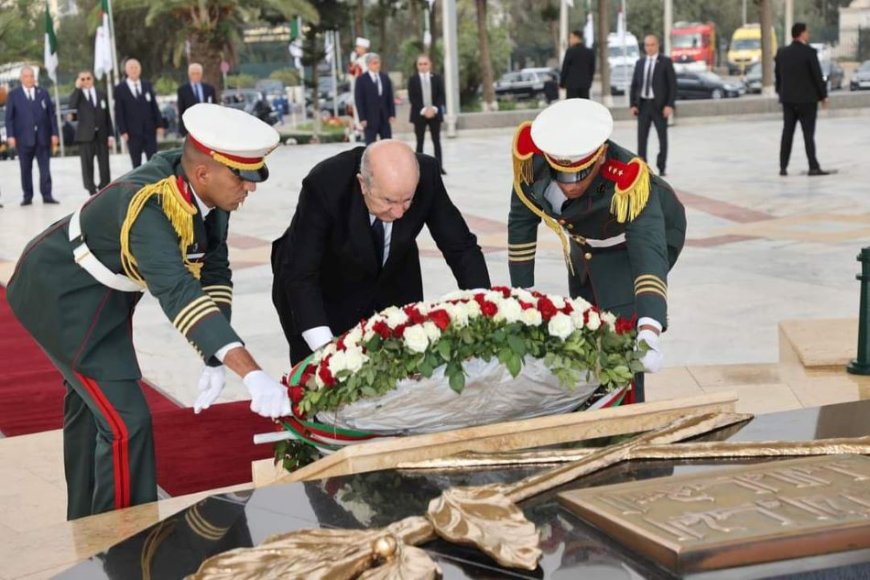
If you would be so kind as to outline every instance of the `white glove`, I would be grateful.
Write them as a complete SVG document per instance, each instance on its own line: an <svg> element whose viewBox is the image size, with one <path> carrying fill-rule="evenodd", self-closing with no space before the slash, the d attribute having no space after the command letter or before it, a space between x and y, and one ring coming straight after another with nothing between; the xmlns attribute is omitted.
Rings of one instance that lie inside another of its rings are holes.
<svg viewBox="0 0 870 580"><path fill-rule="evenodd" d="M196 400L194 407L195 414L199 414L203 410L209 408L212 403L218 398L225 385L225 367L222 365L215 367L205 366L199 379L198 386L200 394Z"/></svg>
<svg viewBox="0 0 870 580"><path fill-rule="evenodd" d="M654 373L662 369L663 365L663 356L660 345L660 336L651 330L647 329L643 329L638 332L637 339L637 343L644 342L650 347L641 359L645 372Z"/></svg>
<svg viewBox="0 0 870 580"><path fill-rule="evenodd" d="M251 411L267 418L276 418L291 415L291 406L287 389L269 376L262 370L248 372L242 380L251 394Z"/></svg>

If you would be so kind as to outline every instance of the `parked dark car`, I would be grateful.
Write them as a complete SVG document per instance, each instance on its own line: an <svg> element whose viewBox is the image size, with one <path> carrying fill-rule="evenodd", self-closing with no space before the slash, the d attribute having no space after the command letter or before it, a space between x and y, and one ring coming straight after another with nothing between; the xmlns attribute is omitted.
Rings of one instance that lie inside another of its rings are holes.
<svg viewBox="0 0 870 580"><path fill-rule="evenodd" d="M746 73L743 78L743 82L747 93L758 94L762 93L762 63L756 62L749 67L746 71Z"/></svg>
<svg viewBox="0 0 870 580"><path fill-rule="evenodd" d="M866 90L870 89L870 59L862 63L858 69L854 72L850 81L850 90L854 91L859 90Z"/></svg>
<svg viewBox="0 0 870 580"><path fill-rule="evenodd" d="M677 88L677 99L710 99L735 98L745 93L746 90L742 82L732 82L726 81L714 73L710 72L682 72L676 74Z"/></svg>
<svg viewBox="0 0 870 580"><path fill-rule="evenodd" d="M520 100L534 100L546 98L545 84L552 79L550 74L541 69L525 69L506 73L495 83L495 94L497 99Z"/></svg>
<svg viewBox="0 0 870 580"><path fill-rule="evenodd" d="M822 60L820 64L824 80L828 91L843 89L842 88L844 73L842 68L835 62L828 60Z"/></svg>
<svg viewBox="0 0 870 580"><path fill-rule="evenodd" d="M278 120L277 114L262 94L262 93L254 89L231 89L223 91L221 99L223 105L229 107L239 109L249 113L271 125L277 124Z"/></svg>

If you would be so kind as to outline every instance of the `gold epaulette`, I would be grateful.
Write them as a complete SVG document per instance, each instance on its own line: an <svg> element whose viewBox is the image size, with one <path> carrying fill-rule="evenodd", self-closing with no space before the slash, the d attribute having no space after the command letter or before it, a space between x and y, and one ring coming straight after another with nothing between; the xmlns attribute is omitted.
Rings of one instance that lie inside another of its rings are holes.
<svg viewBox="0 0 870 580"><path fill-rule="evenodd" d="M573 274L573 266L570 259L570 252L569 243L562 227L557 221L528 199L523 190L523 185L531 185L534 181L534 155L543 153L534 143L531 137L531 122L527 121L519 125L515 133L512 145L513 177L513 186L515 194L526 207L543 221L545 225L556 233L560 239L565 260L571 274Z"/></svg>
<svg viewBox="0 0 870 580"><path fill-rule="evenodd" d="M606 179L615 183L615 192L612 198L610 210L620 224L634 220L645 207L648 201L651 187L651 179L648 164L638 157L634 157L627 164L615 159L607 159L601 170L601 175Z"/></svg>
<svg viewBox="0 0 870 580"><path fill-rule="evenodd" d="M174 230L179 237L179 248L181 257L185 266L195 278L199 279L202 263L191 263L187 257L187 249L194 241L193 224L193 217L197 212L196 206L182 196L175 176L170 176L155 183L144 186L131 199L120 231L121 264L126 276L145 287L145 281L139 272L137 262L130 249L129 238L132 227L148 200L157 195L159 205L169 220Z"/></svg>

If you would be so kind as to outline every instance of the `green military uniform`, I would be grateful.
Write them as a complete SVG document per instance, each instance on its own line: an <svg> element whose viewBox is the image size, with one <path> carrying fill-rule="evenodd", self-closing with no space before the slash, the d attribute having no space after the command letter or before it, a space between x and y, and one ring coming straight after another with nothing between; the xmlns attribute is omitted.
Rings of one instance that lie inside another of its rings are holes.
<svg viewBox="0 0 870 580"><path fill-rule="evenodd" d="M131 323L141 292L115 290L82 266L93 256L109 272L123 275L127 284L154 295L167 316L209 365L219 365L214 353L231 342L242 342L230 326L232 286L226 246L229 212L214 208L204 221L184 179L180 150L162 154L108 186L73 215L58 221L27 245L8 287L8 300L14 313L61 371L65 380L64 444L69 519L156 500L156 476L150 412L138 383L141 376L132 340ZM71 241L70 229L78 221L82 235Z"/></svg>
<svg viewBox="0 0 870 580"><path fill-rule="evenodd" d="M654 318L663 328L667 326L667 273L674 264L683 246L686 226L685 210L668 184L659 177L651 175L645 163L611 141L607 141L606 160L584 194L559 208L553 207L547 194L547 187L558 187L551 176L551 166L545 154L534 147L528 133L530 124L524 124L518 130L514 143L515 179L508 224L509 268L512 287L532 287L535 283L534 273L538 226L542 220L562 238L569 267L569 290L572 297L580 296L600 308L624 317Z"/></svg>

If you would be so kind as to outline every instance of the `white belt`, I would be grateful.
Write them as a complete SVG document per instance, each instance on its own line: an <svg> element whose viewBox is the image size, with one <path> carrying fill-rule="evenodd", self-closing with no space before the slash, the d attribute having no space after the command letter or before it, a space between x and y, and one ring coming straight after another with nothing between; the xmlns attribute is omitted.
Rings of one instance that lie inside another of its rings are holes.
<svg viewBox="0 0 870 580"><path fill-rule="evenodd" d="M114 273L99 261L90 250L81 235L80 215L83 206L77 209L70 219L68 235L70 242L75 242L78 238L79 244L73 247L73 253L76 263L89 273L95 279L102 284L113 289L124 292L143 292L144 288L126 276Z"/></svg>
<svg viewBox="0 0 870 580"><path fill-rule="evenodd" d="M593 248L606 248L616 246L626 242L625 232L616 236L604 239L597 239L585 238L583 243Z"/></svg>

